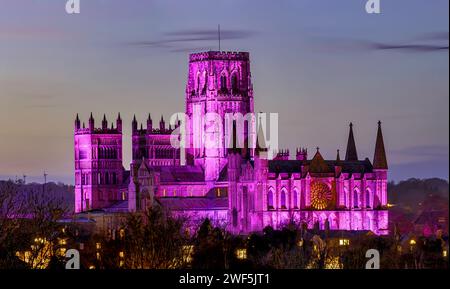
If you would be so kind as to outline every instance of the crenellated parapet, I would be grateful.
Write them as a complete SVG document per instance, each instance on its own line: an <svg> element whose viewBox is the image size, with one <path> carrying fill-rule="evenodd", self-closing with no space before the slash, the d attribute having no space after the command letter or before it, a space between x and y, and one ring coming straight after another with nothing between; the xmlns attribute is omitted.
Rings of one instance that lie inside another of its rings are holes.
<svg viewBox="0 0 450 289"><path fill-rule="evenodd" d="M249 53L247 52L240 52L220 51L207 51L209 52L205 52L190 54L189 59L190 63L191 62L210 60L230 60L245 61L249 61Z"/></svg>
<svg viewBox="0 0 450 289"><path fill-rule="evenodd" d="M102 127L95 127L95 121L92 112L88 121L88 128L83 121L82 125L77 113L74 125L74 135L95 134L122 134L122 121L119 112L116 122L116 127L112 121L109 127L105 114L102 121Z"/></svg>

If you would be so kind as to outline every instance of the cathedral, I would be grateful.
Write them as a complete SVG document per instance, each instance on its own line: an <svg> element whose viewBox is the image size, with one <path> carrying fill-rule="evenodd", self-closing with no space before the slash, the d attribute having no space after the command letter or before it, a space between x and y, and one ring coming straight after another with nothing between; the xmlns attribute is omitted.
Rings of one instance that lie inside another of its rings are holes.
<svg viewBox="0 0 450 289"><path fill-rule="evenodd" d="M220 52L210 51L190 55L185 100L185 119L168 126L162 116L155 126L149 113L145 127L134 118L132 122L132 160L128 171L124 168L122 154L122 120L119 113L115 123L109 124L105 115L100 127L96 127L92 113L86 126L76 115L74 131L75 186L75 213L98 211L111 214L143 211L157 203L177 215L186 216L193 225L208 217L213 223L223 226L233 234L246 234L261 230L268 225L276 229L292 222L322 229L359 231L369 230L378 235L388 234L387 175L388 168L380 121L378 123L373 160L359 159L352 124L350 124L346 152L342 159L338 150L335 159L325 161L318 148L310 158L306 149L298 148L291 160L289 150L277 150L272 158L266 145L267 140L260 126L239 127L233 120L232 130L211 125L206 121L195 121L195 114L213 113L225 119L226 114L254 115L254 98L251 77L249 52ZM175 147L170 139L182 126L187 130L187 143L186 147ZM255 139L254 146L247 144L249 139ZM238 139L244 140L244 145L238 145ZM249 118L246 122L255 123L254 118ZM216 145L207 145L211 138Z"/></svg>

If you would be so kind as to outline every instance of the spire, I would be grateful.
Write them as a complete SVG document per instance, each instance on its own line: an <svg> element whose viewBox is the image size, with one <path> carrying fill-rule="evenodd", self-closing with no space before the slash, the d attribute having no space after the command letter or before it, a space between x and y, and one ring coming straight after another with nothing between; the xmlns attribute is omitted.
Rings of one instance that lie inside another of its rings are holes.
<svg viewBox="0 0 450 289"><path fill-rule="evenodd" d="M135 114L134 114L132 122L132 131L135 132L137 131L137 122Z"/></svg>
<svg viewBox="0 0 450 289"><path fill-rule="evenodd" d="M388 169L388 168L384 143L381 126L381 121L378 122L378 127L376 140L375 151L373 161L373 167L376 169Z"/></svg>
<svg viewBox="0 0 450 289"><path fill-rule="evenodd" d="M340 158L340 151L338 148L337 151L336 162L340 162L341 161Z"/></svg>
<svg viewBox="0 0 450 289"><path fill-rule="evenodd" d="M92 112L91 112L89 120L89 129L92 133L94 131L95 127L95 123Z"/></svg>
<svg viewBox="0 0 450 289"><path fill-rule="evenodd" d="M151 133L153 128L152 127L152 119L150 113L148 114L147 123L147 132L150 133Z"/></svg>
<svg viewBox="0 0 450 289"><path fill-rule="evenodd" d="M160 126L160 131L164 131L165 129L165 122L163 118L163 115L161 115Z"/></svg>
<svg viewBox="0 0 450 289"><path fill-rule="evenodd" d="M106 114L105 113L102 121L102 129L107 129L108 123L106 118Z"/></svg>
<svg viewBox="0 0 450 289"><path fill-rule="evenodd" d="M346 155L345 158L346 161L357 161L358 159L356 147L354 138L353 129L353 125L354 124L350 123L349 138L348 138Z"/></svg>
<svg viewBox="0 0 450 289"><path fill-rule="evenodd" d="M120 115L120 111L118 114L118 116L116 122L116 127L118 132L121 133L122 131L122 120Z"/></svg>
<svg viewBox="0 0 450 289"><path fill-rule="evenodd" d="M80 129L80 121L78 113L76 114L75 125L75 129Z"/></svg>

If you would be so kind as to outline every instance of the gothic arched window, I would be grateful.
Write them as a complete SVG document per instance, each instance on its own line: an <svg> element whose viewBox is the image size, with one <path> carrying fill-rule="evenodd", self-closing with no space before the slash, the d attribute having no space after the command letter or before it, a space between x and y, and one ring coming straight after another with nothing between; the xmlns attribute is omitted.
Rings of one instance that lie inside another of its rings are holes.
<svg viewBox="0 0 450 289"><path fill-rule="evenodd" d="M273 210L274 208L273 195L273 191L271 190L269 190L267 197L267 202L268 210Z"/></svg>
<svg viewBox="0 0 450 289"><path fill-rule="evenodd" d="M280 205L281 209L284 209L288 208L286 206L286 192L284 189L281 191L280 200Z"/></svg>
<svg viewBox="0 0 450 289"><path fill-rule="evenodd" d="M223 74L222 73L220 80L220 84L221 90L222 92L226 92L227 90L227 77Z"/></svg>
<svg viewBox="0 0 450 289"><path fill-rule="evenodd" d="M238 222L238 213L236 208L233 208L232 212L232 216L233 226L236 227Z"/></svg>
<svg viewBox="0 0 450 289"><path fill-rule="evenodd" d="M365 196L366 208L370 208L371 207L370 196L370 192L367 188Z"/></svg>
<svg viewBox="0 0 450 289"><path fill-rule="evenodd" d="M347 207L347 196L348 192L347 189L344 189L343 192L343 206L346 207Z"/></svg>
<svg viewBox="0 0 450 289"><path fill-rule="evenodd" d="M239 91L239 87L238 80L236 73L235 72L232 76L231 81L232 90L233 92L237 92Z"/></svg>
<svg viewBox="0 0 450 289"><path fill-rule="evenodd" d="M358 202L359 204L359 199L358 192L355 188L353 195L353 204L354 208L358 208L359 207Z"/></svg>
<svg viewBox="0 0 450 289"><path fill-rule="evenodd" d="M298 191L296 190L294 190L293 197L293 207L296 209L300 208L298 206Z"/></svg>

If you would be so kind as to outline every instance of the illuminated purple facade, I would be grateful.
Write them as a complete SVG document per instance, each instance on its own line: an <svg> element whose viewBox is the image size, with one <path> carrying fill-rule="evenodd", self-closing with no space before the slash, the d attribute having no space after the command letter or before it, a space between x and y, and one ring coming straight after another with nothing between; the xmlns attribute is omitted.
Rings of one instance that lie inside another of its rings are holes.
<svg viewBox="0 0 450 289"><path fill-rule="evenodd" d="M298 224L306 223L310 229L317 225L320 229L343 230L370 230L377 234L388 234L387 187L387 173L388 169L380 122L378 126L373 163L367 158L363 160L358 159L352 123L350 129L345 158L341 160L338 150L335 160L324 160L318 149L310 160L305 149L297 149L294 160L289 158L289 151L279 151L274 159L268 160L267 150L263 144L264 137L260 129L257 133L246 126L229 132L226 128L210 125L208 121L196 121L195 112L203 114L213 112L223 118L226 113L239 113L243 115L254 112L254 102L248 53L222 52L205 52L190 55L188 79L186 89L186 125L188 133L188 145L186 149L174 148L170 140L173 131L180 128L182 122L178 120L168 127L162 117L157 127L153 126L152 118L148 115L146 128L134 118L132 122L132 159L129 172L122 167L122 122L119 115L115 126L109 128L105 116L101 128L94 128L94 120L91 115L88 129L81 125L77 115L75 123L75 151L76 213L98 208L108 212L141 211L154 204L156 200L176 214L187 215L194 224L207 217L236 234L244 234L254 231L260 231L267 226L278 228L294 220ZM257 139L256 147L236 145L237 140ZM255 118L248 118L246 122L254 124ZM224 145L233 141L230 149ZM207 145L214 140L215 145Z"/></svg>

